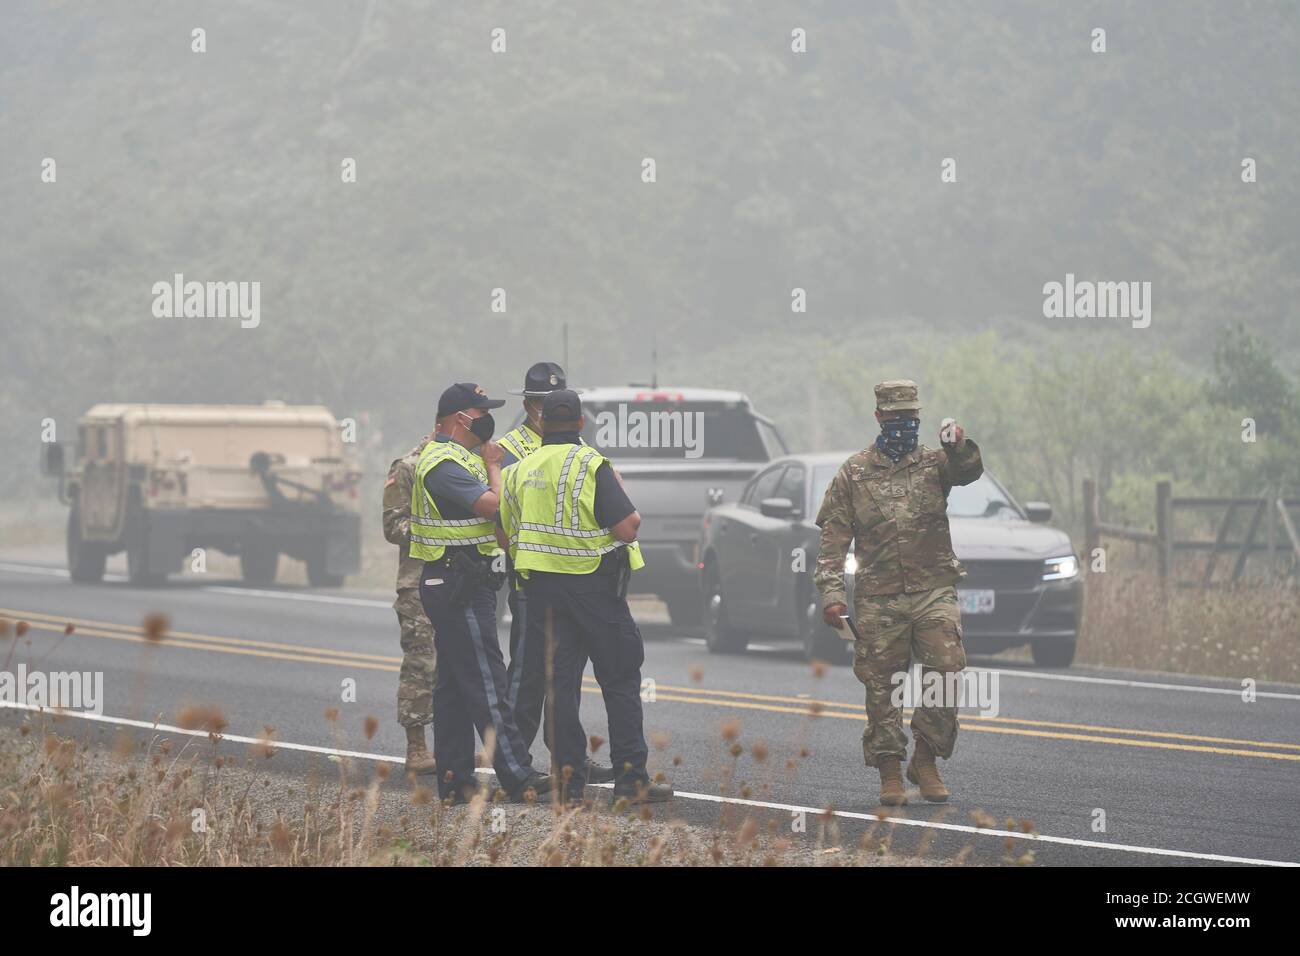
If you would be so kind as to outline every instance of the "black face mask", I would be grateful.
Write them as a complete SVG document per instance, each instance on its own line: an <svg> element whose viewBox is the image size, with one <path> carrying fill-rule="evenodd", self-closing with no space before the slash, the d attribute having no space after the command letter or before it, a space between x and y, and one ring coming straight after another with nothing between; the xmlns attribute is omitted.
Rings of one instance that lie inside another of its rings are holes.
<svg viewBox="0 0 1300 956"><path fill-rule="evenodd" d="M480 417L473 419L469 427L470 432L482 442L490 441L495 431L495 422L491 413L486 413Z"/></svg>

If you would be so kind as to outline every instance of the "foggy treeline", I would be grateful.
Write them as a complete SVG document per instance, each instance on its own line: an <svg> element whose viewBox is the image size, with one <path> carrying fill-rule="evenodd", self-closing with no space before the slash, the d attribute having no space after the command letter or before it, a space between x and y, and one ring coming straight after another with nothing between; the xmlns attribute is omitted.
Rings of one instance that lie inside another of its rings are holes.
<svg viewBox="0 0 1300 956"><path fill-rule="evenodd" d="M1157 476L1199 487L1297 481L1296 467L1276 457L1279 436L1300 436L1294 402L1300 355L1297 142L1300 17L1294 4L1193 2L932 4L907 2L432 3L426 2L41 3L13 0L0 7L0 281L3 287L0 488L34 494L40 420L52 416L70 437L75 417L96 401L320 402L361 422L368 468L379 468L429 428L438 392L452 380L476 380L493 392L518 385L531 361L567 358L573 385L649 381L655 346L659 382L744 389L797 449L859 447L870 440L870 386L885 375L917 378L932 432L943 415L957 415L1020 496L1051 495L1067 514L1089 472L1103 480L1110 508L1135 507ZM1066 277L1152 283L1152 323L1043 317L1043 285ZM188 280L261 282L261 322L255 329L230 319L154 317L151 287L179 272ZM1243 459L1239 418L1259 416L1263 451ZM806 290L807 311L791 311L792 289ZM1258 181L1242 183L1243 159L1256 161ZM41 182L45 158L57 160L57 181ZM191 52L194 28L206 31L206 53ZM794 29L806 31L807 53L791 51ZM506 52L491 52L493 29L504 29ZM956 182L939 180L946 158L955 159ZM340 181L346 159L356 160L356 183ZM642 181L644 159L655 159L656 182ZM1091 49L1097 27L1106 29L1106 52ZM506 312L491 311L496 288L505 290Z"/></svg>

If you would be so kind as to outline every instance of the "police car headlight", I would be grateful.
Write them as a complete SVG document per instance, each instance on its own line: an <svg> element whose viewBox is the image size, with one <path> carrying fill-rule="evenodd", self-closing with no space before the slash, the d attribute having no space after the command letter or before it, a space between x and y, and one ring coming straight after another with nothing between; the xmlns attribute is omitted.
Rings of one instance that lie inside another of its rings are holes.
<svg viewBox="0 0 1300 956"><path fill-rule="evenodd" d="M844 566L844 573L847 575L854 575L857 569L857 564L855 554L851 552L846 555Z"/></svg>
<svg viewBox="0 0 1300 956"><path fill-rule="evenodd" d="M1078 575L1079 565L1077 557L1073 555L1068 555L1047 559L1044 563L1044 571L1041 579L1045 581L1069 579Z"/></svg>

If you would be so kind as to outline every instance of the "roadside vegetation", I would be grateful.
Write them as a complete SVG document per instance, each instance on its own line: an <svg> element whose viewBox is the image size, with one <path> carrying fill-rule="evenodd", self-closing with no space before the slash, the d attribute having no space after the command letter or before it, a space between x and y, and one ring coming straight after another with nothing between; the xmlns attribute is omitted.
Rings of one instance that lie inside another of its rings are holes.
<svg viewBox="0 0 1300 956"><path fill-rule="evenodd" d="M859 836L847 837L831 809L799 815L736 803L720 803L712 826L677 819L672 804L646 808L609 803L608 791L589 788L581 805L507 804L501 793L485 785L468 805L452 807L439 802L431 778L405 774L400 762L311 753L307 773L279 767L275 728L265 727L254 743L227 739L228 720L219 707L191 703L174 715L176 730L129 729L52 712L0 712L0 865L362 866L377 865L448 866L491 865L764 866L927 865L970 862L982 834L955 834L926 829L910 854L894 853L895 822L875 821ZM809 732L823 710L812 702L786 741L747 740L741 721L727 718L718 723L716 758L702 778L719 796L754 801L772 800L774 781L793 779L810 756ZM997 820L979 809L965 814L944 806L932 819L1033 835L1029 820ZM366 750L379 728L378 718L364 717L360 740L349 739L337 709L324 713L336 750ZM35 650L24 622L0 621L0 649L5 650L5 666ZM651 734L652 764L664 780L681 761L667 732ZM1031 841L1006 837L1001 842L1001 864L1032 865L1037 858ZM153 644L167 641L166 618L151 614L141 629ZM130 712L149 712L145 701L134 701ZM873 794L874 782L864 775L864 794ZM602 750L605 741L592 737L593 753ZM491 740L482 762L490 764Z"/></svg>

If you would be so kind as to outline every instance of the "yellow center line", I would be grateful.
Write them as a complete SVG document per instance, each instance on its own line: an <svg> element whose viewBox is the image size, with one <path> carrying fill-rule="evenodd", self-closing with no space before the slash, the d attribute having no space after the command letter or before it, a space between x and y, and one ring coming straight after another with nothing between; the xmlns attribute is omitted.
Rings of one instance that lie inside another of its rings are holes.
<svg viewBox="0 0 1300 956"><path fill-rule="evenodd" d="M355 659L375 661L400 665L402 658L389 655L378 655L354 651L315 647L307 645L261 641L252 639L224 637L173 630L169 628L163 636L163 642L170 642L177 638L235 646L244 646L297 653L308 652L318 655L345 659L350 661ZM83 628L94 628L117 631L134 635L144 635L143 628L107 622L17 611L0 608L0 617L10 617L20 620L32 619L60 624L57 630L64 631L64 624L71 623L79 630ZM96 636L108 636L101 633Z"/></svg>
<svg viewBox="0 0 1300 956"><path fill-rule="evenodd" d="M76 625L73 636L98 637L166 647L245 655L268 659L397 672L402 658L398 657L168 630L161 642L148 639L142 629L119 624L0 608L0 617L27 621L31 629L62 634L67 623ZM968 717L961 726L971 731L1216 754L1300 761L1300 753L1285 753L1153 740L1136 740L1110 735L1123 734L1214 744L1237 744L1249 747L1271 747L1300 750L1300 744L1208 737L1191 734L998 717ZM853 704L796 697L657 684L656 700L813 717L821 716L863 722L866 715ZM584 693L600 694L599 688L591 678L584 677ZM1037 730L1008 726L987 726L993 722L1044 728Z"/></svg>
<svg viewBox="0 0 1300 956"><path fill-rule="evenodd" d="M292 654L249 647L232 646L228 644L211 643L207 640L198 641L176 638L169 636L161 641L154 641L139 633L104 630L92 627L78 627L71 636L90 636L139 643L157 647L202 650L288 661L327 664L344 667L380 670L396 672L401 668L396 664L383 664L367 661L303 654ZM56 625L39 622L28 622L31 629L63 634L64 628Z"/></svg>
<svg viewBox="0 0 1300 956"><path fill-rule="evenodd" d="M1252 757L1300 762L1300 754L1226 748L1162 742L1136 740L1114 737L1044 731L1005 727L991 727L962 723L963 730L1117 745ZM677 702L694 703L733 708L751 709L808 715L808 710L742 701L690 697L671 694L656 694L656 699ZM824 711L818 715L862 722L865 715L840 712ZM599 693L598 688L583 688L587 693Z"/></svg>
<svg viewBox="0 0 1300 956"><path fill-rule="evenodd" d="M1289 743L1216 737L1167 731L1160 731L1049 721L1035 719L963 714L963 726L970 726L969 721L975 721L1110 734L1130 734L1204 743L1270 747L1300 751L1300 743ZM865 719L864 705L789 696L752 694L743 692L657 684L658 688L672 692L753 700L800 704L804 706L804 713L810 713L814 707L849 710L860 719ZM596 685L591 677L583 677L589 684ZM905 708L904 713L911 713L912 708ZM824 708L820 713L827 714Z"/></svg>

